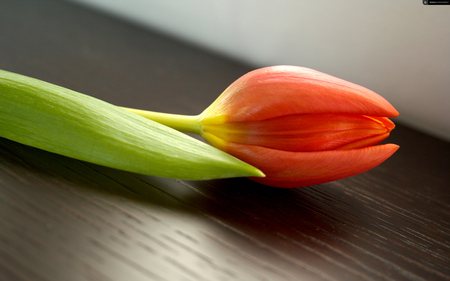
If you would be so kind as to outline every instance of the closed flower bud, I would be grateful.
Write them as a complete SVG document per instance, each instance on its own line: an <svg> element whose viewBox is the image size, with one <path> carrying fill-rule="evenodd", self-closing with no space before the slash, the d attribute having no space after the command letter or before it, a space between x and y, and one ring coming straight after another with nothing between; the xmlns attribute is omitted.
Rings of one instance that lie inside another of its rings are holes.
<svg viewBox="0 0 450 281"><path fill-rule="evenodd" d="M276 66L255 70L241 77L232 84L200 115L184 119L189 128L183 130L200 134L204 139L214 146L260 169L267 177L251 179L264 184L279 187L298 187L323 183L340 179L364 172L382 163L399 148L393 144L375 145L388 137L395 125L386 117L396 117L398 113L389 102L377 94L365 88L341 79L310 69L292 66ZM146 117L165 123L162 119Z"/></svg>

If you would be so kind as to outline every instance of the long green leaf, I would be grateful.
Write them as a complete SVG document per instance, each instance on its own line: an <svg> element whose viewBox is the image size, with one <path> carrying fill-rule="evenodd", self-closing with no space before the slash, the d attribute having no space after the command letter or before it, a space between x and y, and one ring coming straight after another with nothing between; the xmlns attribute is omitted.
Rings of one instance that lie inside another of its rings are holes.
<svg viewBox="0 0 450 281"><path fill-rule="evenodd" d="M61 87L35 79L5 71L0 70L0 136L20 143L81 160L133 172L164 177L197 180L232 177L253 176L264 176L259 170L213 147L170 128L98 99Z"/></svg>

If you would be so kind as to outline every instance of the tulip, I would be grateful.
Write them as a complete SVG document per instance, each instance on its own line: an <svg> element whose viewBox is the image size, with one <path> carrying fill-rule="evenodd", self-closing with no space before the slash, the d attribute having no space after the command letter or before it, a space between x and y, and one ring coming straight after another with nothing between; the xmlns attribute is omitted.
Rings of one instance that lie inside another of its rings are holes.
<svg viewBox="0 0 450 281"><path fill-rule="evenodd" d="M388 137L395 125L386 117L394 117L399 115L392 105L379 95L361 86L311 69L292 66L275 66L258 69L243 76L229 86L207 109L197 116L188 116L158 113L139 110L128 109L138 114L182 131L199 134L212 145L260 169L267 177L250 177L254 181L276 187L298 187L312 185L336 180L359 174L377 166L388 158L399 148L393 144L375 145Z"/></svg>

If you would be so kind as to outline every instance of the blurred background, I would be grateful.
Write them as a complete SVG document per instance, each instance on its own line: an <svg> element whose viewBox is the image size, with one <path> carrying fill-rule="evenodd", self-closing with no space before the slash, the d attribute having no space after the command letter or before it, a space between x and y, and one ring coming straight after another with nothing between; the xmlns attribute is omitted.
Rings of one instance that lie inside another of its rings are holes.
<svg viewBox="0 0 450 281"><path fill-rule="evenodd" d="M422 0L379 0L375 1L343 0L338 1L324 0L170 0L68 0L86 5L205 49L237 60L255 68L272 65L285 64L309 67L364 86L385 97L400 112L400 116L394 120L450 142L450 5L424 5Z"/></svg>

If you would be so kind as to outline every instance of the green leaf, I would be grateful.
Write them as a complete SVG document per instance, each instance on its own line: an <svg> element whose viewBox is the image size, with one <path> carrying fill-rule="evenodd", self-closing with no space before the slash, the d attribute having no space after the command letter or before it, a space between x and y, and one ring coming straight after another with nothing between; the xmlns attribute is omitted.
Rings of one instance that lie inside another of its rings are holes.
<svg viewBox="0 0 450 281"><path fill-rule="evenodd" d="M264 176L261 171L215 148L175 130L103 101L68 89L35 79L5 71L0 70L0 136L20 143L81 160L133 172L164 177L195 180L219 178L253 176Z"/></svg>

